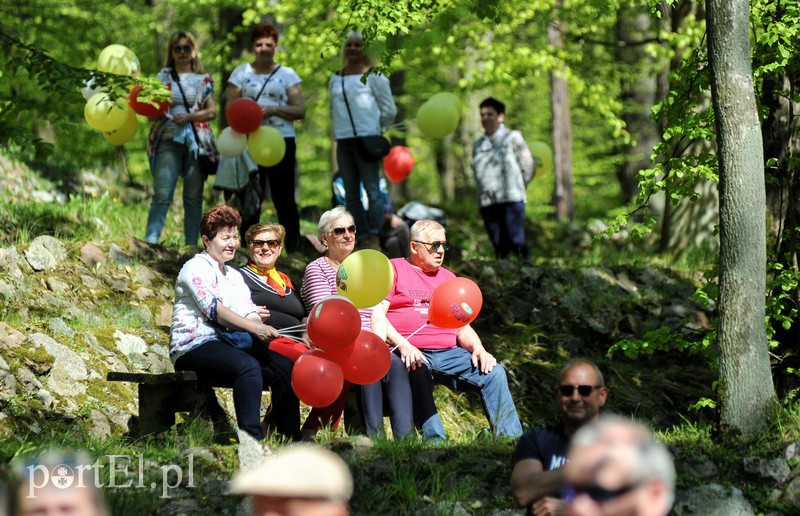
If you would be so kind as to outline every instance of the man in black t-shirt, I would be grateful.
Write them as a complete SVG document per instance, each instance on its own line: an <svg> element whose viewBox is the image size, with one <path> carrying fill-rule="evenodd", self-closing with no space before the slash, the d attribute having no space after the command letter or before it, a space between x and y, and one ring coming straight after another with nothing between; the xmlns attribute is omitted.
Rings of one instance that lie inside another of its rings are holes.
<svg viewBox="0 0 800 516"><path fill-rule="evenodd" d="M566 503L559 497L566 484L563 467L566 462L570 438L580 427L597 418L601 407L605 404L608 394L602 374L594 363L585 359L573 359L562 368L556 392L556 400L563 414L563 422L547 428L538 427L529 430L522 435L514 453L514 466L510 482L517 504L528 507L529 513L538 516L561 515Z"/></svg>

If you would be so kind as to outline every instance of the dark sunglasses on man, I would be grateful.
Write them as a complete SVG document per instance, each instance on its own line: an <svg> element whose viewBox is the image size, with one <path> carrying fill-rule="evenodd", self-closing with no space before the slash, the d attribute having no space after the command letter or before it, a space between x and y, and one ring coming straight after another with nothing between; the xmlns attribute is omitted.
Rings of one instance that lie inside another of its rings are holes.
<svg viewBox="0 0 800 516"><path fill-rule="evenodd" d="M558 390L562 396L567 397L572 396L576 388L578 393L581 397L587 397L591 395L593 391L602 387L603 386L581 385L574 386L572 385L559 385Z"/></svg>
<svg viewBox="0 0 800 516"><path fill-rule="evenodd" d="M449 246L448 246L447 242L438 241L432 242L427 242L416 240L414 242L422 244L426 246L429 252L437 252L441 249L445 251L449 250Z"/></svg>

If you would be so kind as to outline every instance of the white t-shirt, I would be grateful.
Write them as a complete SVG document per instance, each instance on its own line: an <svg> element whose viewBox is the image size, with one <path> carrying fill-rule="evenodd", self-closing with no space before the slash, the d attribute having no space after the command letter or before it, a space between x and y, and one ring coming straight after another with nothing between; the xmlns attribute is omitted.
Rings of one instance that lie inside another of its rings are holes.
<svg viewBox="0 0 800 516"><path fill-rule="evenodd" d="M302 82L294 70L288 67L280 66L270 79L270 73L264 74L257 74L251 64L247 63L234 68L227 82L242 90L242 97L254 100L261 106L288 106L288 89ZM294 123L278 116L271 116L263 120L262 125L267 125L276 129L285 137L295 137ZM269 81L262 91L262 87L269 77Z"/></svg>

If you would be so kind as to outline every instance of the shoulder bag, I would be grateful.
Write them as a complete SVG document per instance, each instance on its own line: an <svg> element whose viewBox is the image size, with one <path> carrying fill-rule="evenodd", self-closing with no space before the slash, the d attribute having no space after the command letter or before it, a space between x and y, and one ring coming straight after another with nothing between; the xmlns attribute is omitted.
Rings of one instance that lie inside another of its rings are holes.
<svg viewBox="0 0 800 516"><path fill-rule="evenodd" d="M342 92L350 121L353 129L354 136L357 142L357 149L360 157L366 161L371 162L379 161L387 155L391 148L391 144L388 139L381 135L367 136L358 136L345 90L344 75L341 75Z"/></svg>
<svg viewBox="0 0 800 516"><path fill-rule="evenodd" d="M201 142L197 129L197 125L205 122L193 121L191 126L198 148L198 156L197 160L199 169L204 176L215 175L219 164L219 157L212 131L208 130L210 134ZM189 106L185 95L182 88L178 74L173 68L170 72L172 78L178 85L187 113L192 112ZM201 129L207 129L207 122L205 127Z"/></svg>

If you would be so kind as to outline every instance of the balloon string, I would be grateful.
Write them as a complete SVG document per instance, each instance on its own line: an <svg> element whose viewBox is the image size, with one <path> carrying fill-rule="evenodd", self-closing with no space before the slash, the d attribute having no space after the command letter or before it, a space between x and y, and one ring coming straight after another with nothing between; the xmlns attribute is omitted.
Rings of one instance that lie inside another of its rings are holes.
<svg viewBox="0 0 800 516"><path fill-rule="evenodd" d="M306 343L302 338L291 335L286 335L278 333L284 338L287 338L296 342L306 344Z"/></svg>
<svg viewBox="0 0 800 516"><path fill-rule="evenodd" d="M406 337L405 336L406 340L409 340L420 331L428 324L430 323L426 322L416 330Z"/></svg>
<svg viewBox="0 0 800 516"><path fill-rule="evenodd" d="M293 330L299 328L305 328L306 326L306 324L299 324L297 325L291 326L282 328L281 330Z"/></svg>
<svg viewBox="0 0 800 516"><path fill-rule="evenodd" d="M278 331L279 334L290 333L301 333L305 331L305 328L301 328L289 329L284 328L279 330Z"/></svg>

